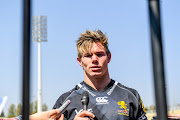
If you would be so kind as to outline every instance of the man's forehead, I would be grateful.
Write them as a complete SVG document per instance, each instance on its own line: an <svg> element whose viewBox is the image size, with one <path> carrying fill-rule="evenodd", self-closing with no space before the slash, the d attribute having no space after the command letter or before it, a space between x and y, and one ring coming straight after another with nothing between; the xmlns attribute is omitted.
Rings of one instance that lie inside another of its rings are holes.
<svg viewBox="0 0 180 120"><path fill-rule="evenodd" d="M95 42L91 44L88 49L84 49L82 52L82 54L88 54L96 53L100 53L104 52L102 53L106 52L104 46L99 42Z"/></svg>
<svg viewBox="0 0 180 120"><path fill-rule="evenodd" d="M90 46L89 50L92 51L105 51L104 46L100 43L94 43Z"/></svg>

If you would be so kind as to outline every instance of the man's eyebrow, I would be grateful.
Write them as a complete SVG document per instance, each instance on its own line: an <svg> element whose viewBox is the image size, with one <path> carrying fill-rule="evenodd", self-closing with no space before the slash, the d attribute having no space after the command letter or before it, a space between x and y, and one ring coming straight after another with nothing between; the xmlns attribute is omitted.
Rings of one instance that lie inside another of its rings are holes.
<svg viewBox="0 0 180 120"><path fill-rule="evenodd" d="M91 55L93 53L86 52L88 53L84 53L84 55Z"/></svg>
<svg viewBox="0 0 180 120"><path fill-rule="evenodd" d="M106 53L103 51L98 51L95 53Z"/></svg>

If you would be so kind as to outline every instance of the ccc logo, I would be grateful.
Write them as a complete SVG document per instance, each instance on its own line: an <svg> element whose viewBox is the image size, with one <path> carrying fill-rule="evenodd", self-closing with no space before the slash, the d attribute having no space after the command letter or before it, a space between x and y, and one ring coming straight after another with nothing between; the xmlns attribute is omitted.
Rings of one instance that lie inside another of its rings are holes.
<svg viewBox="0 0 180 120"><path fill-rule="evenodd" d="M107 98L109 97L104 96L106 97L97 97L96 100L98 103L104 103L108 102Z"/></svg>

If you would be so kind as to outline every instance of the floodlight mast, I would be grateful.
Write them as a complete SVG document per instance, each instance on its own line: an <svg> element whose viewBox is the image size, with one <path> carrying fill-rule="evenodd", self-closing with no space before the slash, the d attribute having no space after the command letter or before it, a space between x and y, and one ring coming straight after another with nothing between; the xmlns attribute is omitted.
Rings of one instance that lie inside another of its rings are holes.
<svg viewBox="0 0 180 120"><path fill-rule="evenodd" d="M41 73L42 75L41 68L41 42L47 42L47 17L45 16L33 16L32 21L32 40L38 42L38 98L37 103L38 101L37 105L38 103L37 108L38 106L37 111L37 112L41 112L42 110L42 78L40 77L42 77Z"/></svg>

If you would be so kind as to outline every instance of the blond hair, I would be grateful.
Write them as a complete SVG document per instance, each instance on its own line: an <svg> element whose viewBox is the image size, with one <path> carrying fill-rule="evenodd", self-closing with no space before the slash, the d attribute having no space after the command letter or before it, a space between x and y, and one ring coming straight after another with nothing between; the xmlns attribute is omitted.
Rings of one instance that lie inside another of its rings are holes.
<svg viewBox="0 0 180 120"><path fill-rule="evenodd" d="M106 35L101 32L101 30L94 31L86 30L86 32L84 33L79 34L81 35L77 41L76 42L77 49L78 53L78 57L81 58L84 51L85 52L90 51L92 43L97 42L99 42L103 45L107 55L109 55L110 52L108 48L108 39Z"/></svg>

